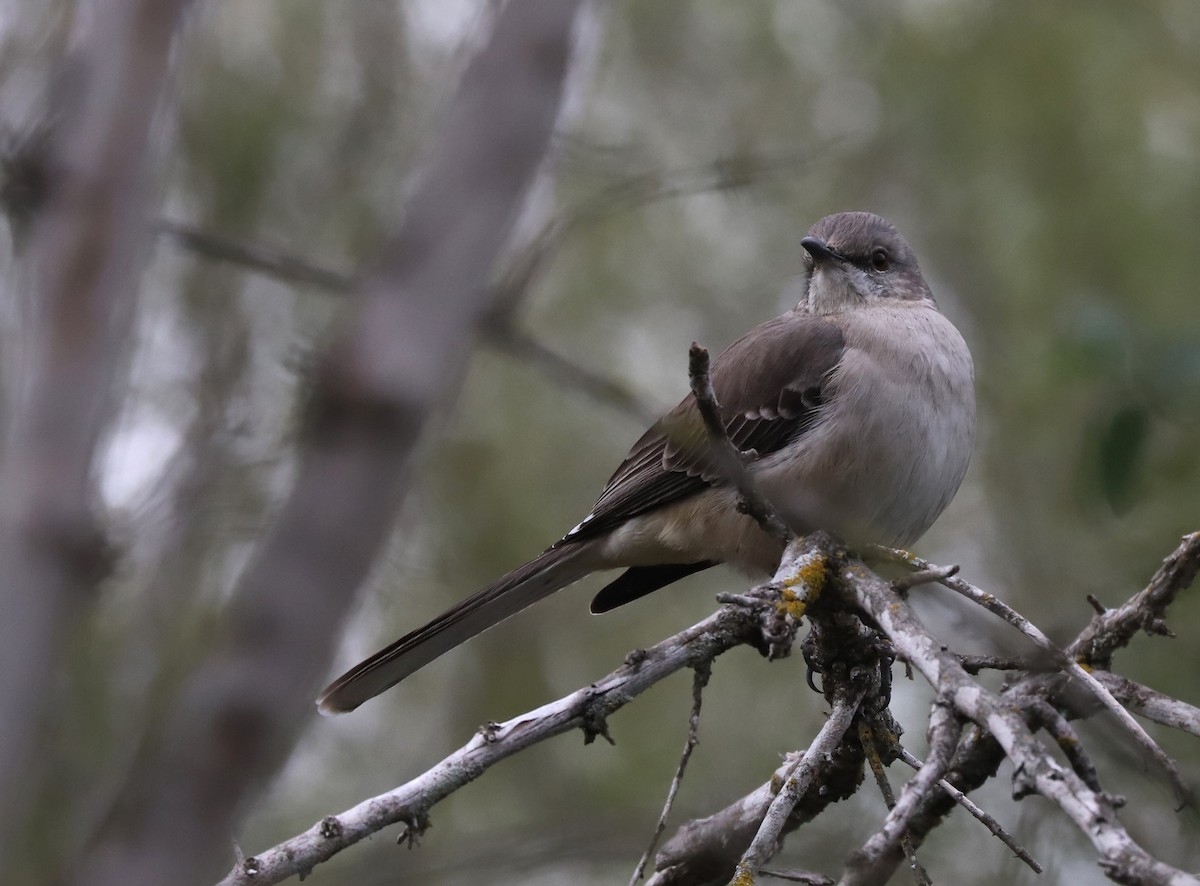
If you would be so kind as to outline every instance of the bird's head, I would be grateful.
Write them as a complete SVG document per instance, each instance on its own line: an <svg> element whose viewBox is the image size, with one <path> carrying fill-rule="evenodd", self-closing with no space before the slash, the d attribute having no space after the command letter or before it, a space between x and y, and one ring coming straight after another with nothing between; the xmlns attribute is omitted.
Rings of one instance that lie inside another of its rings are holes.
<svg viewBox="0 0 1200 886"><path fill-rule="evenodd" d="M908 243L892 224L880 216L865 212L845 212L828 216L815 223L801 242L808 279L806 304L814 314L832 314L867 306L882 300L917 301L933 301L931 292L920 271L916 257Z"/></svg>

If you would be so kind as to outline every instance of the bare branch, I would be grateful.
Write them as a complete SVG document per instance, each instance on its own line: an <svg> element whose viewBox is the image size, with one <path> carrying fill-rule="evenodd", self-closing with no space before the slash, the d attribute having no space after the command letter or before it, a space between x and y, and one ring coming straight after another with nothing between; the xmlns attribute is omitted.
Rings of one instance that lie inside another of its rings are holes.
<svg viewBox="0 0 1200 886"><path fill-rule="evenodd" d="M244 859L221 882L222 886L253 886L276 883L293 875L306 872L343 849L394 823L411 823L411 830L418 831L426 824L428 811L440 800L477 778L498 761L541 741L579 728L592 735L603 729L608 716L669 675L686 668L706 668L716 656L742 643L761 643L762 622L759 611L787 605L783 588L805 586L817 546L810 542L798 542L787 550L775 581L751 591L758 608L728 605L707 619L649 649L630 655L626 665L582 690L502 724L489 726L462 748L419 777L387 793L365 801L340 814L328 816L306 832L254 857Z"/></svg>
<svg viewBox="0 0 1200 886"><path fill-rule="evenodd" d="M842 883L847 885L858 882L855 878L874 876L873 866L877 864L905 837L909 821L916 810L921 799L930 793L934 784L940 783L949 766L961 729L961 725L950 708L942 704L935 704L930 718L929 731L931 753L924 766L920 767L917 775L906 784L899 799L889 803L890 811L880 830L870 838L864 846L848 859ZM905 849L911 861L916 861L911 849ZM928 881L928 875L922 870L922 874Z"/></svg>
<svg viewBox="0 0 1200 886"><path fill-rule="evenodd" d="M896 799L887 776L884 764L876 747L871 726L861 719L858 728L859 736L866 758L890 814L896 808ZM907 859L909 868L912 872L917 886L932 886L929 874L916 856L916 852L911 840L903 828L895 829L895 838L885 851L890 850L898 843Z"/></svg>
<svg viewBox="0 0 1200 886"><path fill-rule="evenodd" d="M1091 841L1104 863L1112 869L1114 880L1124 876L1127 882L1159 882L1173 886L1194 886L1194 878L1150 856L1129 835L1120 824L1110 797L1091 790L1074 772L1059 765L1035 739L1022 717L1010 705L974 683L951 654L933 638L892 588L859 563L851 562L838 573L855 600L877 623L902 654L955 710L973 720L996 740L1013 763L1020 781L1059 806Z"/></svg>
<svg viewBox="0 0 1200 886"><path fill-rule="evenodd" d="M1052 657L1058 665L1081 683L1113 716L1134 741L1158 763L1168 777L1180 806L1192 806L1195 801L1176 764L1145 730L1079 660L1080 654L1071 652L1079 646L1079 640L1068 650L1061 650L1035 625L1003 601L956 576L949 576L937 582L1004 619ZM1200 532L1191 537L1195 549L1191 554L1194 564L1188 556L1188 538L1168 561L1173 564L1170 579L1161 583L1174 589L1168 594L1171 600L1177 591L1179 581L1190 582L1200 565ZM939 568L907 552L875 546L870 550L896 562L904 563L915 569L929 571ZM1130 632L1137 629L1129 624L1134 620L1132 616L1125 621ZM1141 595L1143 601L1150 599Z"/></svg>
<svg viewBox="0 0 1200 886"><path fill-rule="evenodd" d="M1035 672L1052 668L1052 664L1045 661L971 654L957 654L958 661L968 673L974 675L985 669L1008 671Z"/></svg>
<svg viewBox="0 0 1200 886"><path fill-rule="evenodd" d="M353 275L317 264L308 259L265 244L237 240L198 228L185 222L164 217L156 220L152 227L161 236L171 240L199 256L215 261L233 264L265 275L279 281L315 287L333 292L350 293L356 288L357 281Z"/></svg>
<svg viewBox="0 0 1200 886"><path fill-rule="evenodd" d="M489 325L486 330L486 341L494 347L529 363L558 385L581 391L596 401L615 408L646 425L653 424L662 415L662 409L642 399L621 383L592 370L554 350L533 336L510 325L501 326Z"/></svg>
<svg viewBox="0 0 1200 886"><path fill-rule="evenodd" d="M1036 873L1043 873L1043 867L1006 831L1000 826L996 819L972 801L964 793L944 779L939 779L937 783L940 789L953 799L955 803L987 827L991 833L1004 843L1015 855ZM901 749L898 758L914 769L921 769L923 764L907 750Z"/></svg>

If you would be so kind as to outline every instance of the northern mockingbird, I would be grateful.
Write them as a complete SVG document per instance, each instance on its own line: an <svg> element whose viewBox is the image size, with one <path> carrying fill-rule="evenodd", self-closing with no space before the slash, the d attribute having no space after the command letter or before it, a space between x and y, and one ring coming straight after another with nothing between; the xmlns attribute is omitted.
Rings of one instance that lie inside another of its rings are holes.
<svg viewBox="0 0 1200 886"><path fill-rule="evenodd" d="M848 212L821 218L802 241L807 282L805 298L792 310L751 330L715 359L711 378L728 434L737 449L754 453L750 470L762 494L795 531L829 530L848 542L908 546L927 530L957 492L971 456L975 419L972 358L959 332L938 310L909 244L887 220L866 212ZM318 700L322 713L346 712L377 695L442 654L533 603L597 570L627 569L594 597L592 612L605 612L705 568L728 562L750 573L771 574L781 558L781 546L737 508L738 494L712 466L705 430L691 395L643 434L609 481L589 515L543 553L361 663L333 682Z"/></svg>

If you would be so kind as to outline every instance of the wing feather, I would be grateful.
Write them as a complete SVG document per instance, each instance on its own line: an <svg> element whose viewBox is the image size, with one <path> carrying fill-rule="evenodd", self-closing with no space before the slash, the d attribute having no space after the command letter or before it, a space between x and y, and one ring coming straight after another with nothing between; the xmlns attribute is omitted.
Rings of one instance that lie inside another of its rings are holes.
<svg viewBox="0 0 1200 886"><path fill-rule="evenodd" d="M714 361L711 379L730 440L742 451L755 450L759 459L779 450L819 422L830 375L841 361L845 343L841 328L833 321L796 310L761 325L734 343ZM636 442L599 497L590 515L564 538L563 542L582 540L607 532L632 517L698 493L706 488L723 484L715 471L705 429L691 394L654 425Z"/></svg>

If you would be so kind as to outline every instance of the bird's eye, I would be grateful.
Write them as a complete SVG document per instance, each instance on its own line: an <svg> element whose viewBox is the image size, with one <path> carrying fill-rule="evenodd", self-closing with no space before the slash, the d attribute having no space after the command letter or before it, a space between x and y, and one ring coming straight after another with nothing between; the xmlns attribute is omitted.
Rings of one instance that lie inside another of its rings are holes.
<svg viewBox="0 0 1200 886"><path fill-rule="evenodd" d="M877 248L872 253L870 259L871 266L874 270L882 272L887 270L890 266L890 258L886 249L882 248Z"/></svg>

